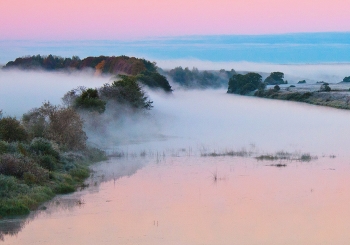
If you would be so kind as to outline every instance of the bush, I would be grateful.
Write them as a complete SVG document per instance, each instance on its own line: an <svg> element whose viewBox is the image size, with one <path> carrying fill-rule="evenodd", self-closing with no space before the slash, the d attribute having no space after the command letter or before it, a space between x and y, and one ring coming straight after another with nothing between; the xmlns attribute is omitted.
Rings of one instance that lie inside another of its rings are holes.
<svg viewBox="0 0 350 245"><path fill-rule="evenodd" d="M148 110L152 108L152 104L153 102L149 100L145 93L137 82L137 77L131 76L120 75L121 80L115 81L111 84L113 85L106 84L100 89L100 93L103 100L109 101L109 100L117 102L117 103L127 105L135 109L146 109Z"/></svg>
<svg viewBox="0 0 350 245"><path fill-rule="evenodd" d="M106 102L100 99L98 93L97 89L92 89L90 88L84 91L83 91L81 95L75 99L74 107L77 109L80 109L92 111L96 111L100 113L104 112L106 108Z"/></svg>
<svg viewBox="0 0 350 245"><path fill-rule="evenodd" d="M33 176L34 183L42 183L48 180L48 172L29 159L27 158L20 158L13 156L15 155L8 154L4 154L0 156L0 174L12 176L22 179L31 179Z"/></svg>
<svg viewBox="0 0 350 245"><path fill-rule="evenodd" d="M0 139L0 154L2 154L7 153L9 149L8 150L9 146L8 148L8 143L4 141L1 141Z"/></svg>
<svg viewBox="0 0 350 245"><path fill-rule="evenodd" d="M50 171L53 171L57 169L58 167L58 162L56 158L51 155L43 155L38 158L38 162L41 167Z"/></svg>
<svg viewBox="0 0 350 245"><path fill-rule="evenodd" d="M30 150L34 153L38 155L48 155L53 157L58 160L59 160L60 157L59 152L54 149L53 148L52 144L49 140L42 138L34 138L31 142L30 146Z"/></svg>
<svg viewBox="0 0 350 245"><path fill-rule="evenodd" d="M162 89L166 92L171 92L172 90L170 85L165 76L162 75L157 72L151 72L147 70L146 70L137 75L137 79L142 83L146 85L151 88L158 88Z"/></svg>
<svg viewBox="0 0 350 245"><path fill-rule="evenodd" d="M322 86L321 84L320 91L324 92L328 92L332 90L331 89L328 83L324 83Z"/></svg>
<svg viewBox="0 0 350 245"><path fill-rule="evenodd" d="M30 114L27 114L23 120L25 123L25 127L31 132L35 132L34 128L41 128L39 130L43 137L53 141L57 143L62 149L69 150L80 150L85 148L87 138L85 133L83 130L83 121L80 117L78 113L72 108L66 108L52 105L48 102L43 104L40 108L33 109ZM37 134L32 134L35 136Z"/></svg>
<svg viewBox="0 0 350 245"><path fill-rule="evenodd" d="M263 82L262 84L262 78L260 74L254 73L247 73L246 75L238 74L233 75L230 79L227 93L231 93L240 94L244 95L257 89L260 90L264 90L266 86Z"/></svg>
<svg viewBox="0 0 350 245"><path fill-rule="evenodd" d="M27 140L28 136L28 135L25 129L16 118L10 117L5 117L1 119L0 120L0 140L6 141L9 142L19 141L23 141Z"/></svg>
<svg viewBox="0 0 350 245"><path fill-rule="evenodd" d="M284 73L280 72L272 72L264 81L265 84L271 85L288 84L286 83L288 82L283 80L284 76Z"/></svg>

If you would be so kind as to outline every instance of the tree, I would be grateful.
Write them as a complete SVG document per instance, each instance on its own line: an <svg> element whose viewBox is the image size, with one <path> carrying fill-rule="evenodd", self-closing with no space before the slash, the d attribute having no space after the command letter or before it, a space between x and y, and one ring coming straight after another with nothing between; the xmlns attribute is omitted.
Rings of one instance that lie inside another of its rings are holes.
<svg viewBox="0 0 350 245"><path fill-rule="evenodd" d="M25 114L22 118L23 124L26 129L30 134L32 138L37 137L42 137L46 138L55 142L64 150L80 150L86 148L86 142L87 138L85 133L83 130L83 121L78 114L73 108L69 107L68 108L64 107L54 106L48 102L46 102L39 108L32 109L29 113Z"/></svg>
<svg viewBox="0 0 350 245"><path fill-rule="evenodd" d="M26 141L28 137L28 134L25 129L17 119L13 117L5 117L1 119L0 120L0 140L7 141L7 142L22 141Z"/></svg>
<svg viewBox="0 0 350 245"><path fill-rule="evenodd" d="M276 92L280 91L280 86L279 85L275 85L274 88L275 93Z"/></svg>
<svg viewBox="0 0 350 245"><path fill-rule="evenodd" d="M262 84L262 78L260 74L254 73L248 73L244 75L240 74L236 74L232 76L229 80L227 93L231 93L240 94L244 95L257 89L259 89L263 90L266 86L263 82Z"/></svg>
<svg viewBox="0 0 350 245"><path fill-rule="evenodd" d="M102 114L105 110L106 102L100 99L98 93L97 89L94 89L90 88L84 91L83 91L81 95L76 98L74 104L74 108L79 109L81 109L91 111L96 111Z"/></svg>
<svg viewBox="0 0 350 245"><path fill-rule="evenodd" d="M115 81L110 85L106 84L101 88L99 90L102 99L106 101L114 101L120 104L126 105L132 108L137 109L146 109L148 110L152 108L152 103L145 94L141 87L137 82L137 77L133 76L119 75L120 80Z"/></svg>
<svg viewBox="0 0 350 245"><path fill-rule="evenodd" d="M141 82L143 84L151 88L158 88L162 89L166 92L171 92L172 90L170 85L165 76L162 75L157 72L151 72L147 70L143 72L142 72L138 75L137 76L137 80Z"/></svg>
<svg viewBox="0 0 350 245"><path fill-rule="evenodd" d="M350 76L346 77L345 77L342 82L350 82Z"/></svg>
<svg viewBox="0 0 350 245"><path fill-rule="evenodd" d="M331 89L328 83L325 83L321 85L320 90L320 91L325 92L330 92L331 90Z"/></svg>
<svg viewBox="0 0 350 245"><path fill-rule="evenodd" d="M264 80L264 84L265 83L269 85L276 85L283 84L287 83L283 80L284 76L284 73L280 72L273 72Z"/></svg>

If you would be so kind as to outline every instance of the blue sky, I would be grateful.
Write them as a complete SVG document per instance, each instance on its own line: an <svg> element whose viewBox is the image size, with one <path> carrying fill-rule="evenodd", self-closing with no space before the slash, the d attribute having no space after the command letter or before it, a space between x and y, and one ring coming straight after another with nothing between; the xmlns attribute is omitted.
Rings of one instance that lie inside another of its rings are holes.
<svg viewBox="0 0 350 245"><path fill-rule="evenodd" d="M345 63L350 62L350 33L300 33L296 34L264 35L230 35L166 37L138 40L125 41L105 40L45 41L8 41L4 40L0 41L0 64L4 64L9 61L21 56L38 54L45 55L52 54L67 57L77 55L83 58L88 56L111 55L126 55L149 59L153 61L165 60L188 59L194 59L217 62L241 61L284 64L321 63Z"/></svg>

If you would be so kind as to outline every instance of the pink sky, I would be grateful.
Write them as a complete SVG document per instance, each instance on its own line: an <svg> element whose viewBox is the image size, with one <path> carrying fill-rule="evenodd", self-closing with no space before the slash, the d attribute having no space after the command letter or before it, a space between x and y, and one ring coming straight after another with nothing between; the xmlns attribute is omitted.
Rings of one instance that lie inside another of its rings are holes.
<svg viewBox="0 0 350 245"><path fill-rule="evenodd" d="M350 0L214 0L97 0L0 0L0 39L40 39L44 40L59 39L124 39L163 36L191 35L226 34L265 34L299 32L350 31L350 16L348 12L350 8Z"/></svg>

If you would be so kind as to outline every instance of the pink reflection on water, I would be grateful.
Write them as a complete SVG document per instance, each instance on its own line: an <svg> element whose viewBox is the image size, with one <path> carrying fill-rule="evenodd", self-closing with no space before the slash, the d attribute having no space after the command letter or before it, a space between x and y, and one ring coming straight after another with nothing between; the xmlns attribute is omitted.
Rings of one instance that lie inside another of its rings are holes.
<svg viewBox="0 0 350 245"><path fill-rule="evenodd" d="M194 157L170 157L160 163L150 163L131 176L105 182L100 185L97 191L86 190L80 194L85 203L79 208L55 211L50 214L43 214L33 221L16 237L5 237L5 244L179 244L345 244L350 238L350 181L348 174L350 168L347 160L339 158L334 159L324 158L309 163L295 162L287 162L287 167L281 168L266 166L272 162L258 162L254 159L225 157L208 158ZM122 160L116 160L108 164L117 166Z"/></svg>

